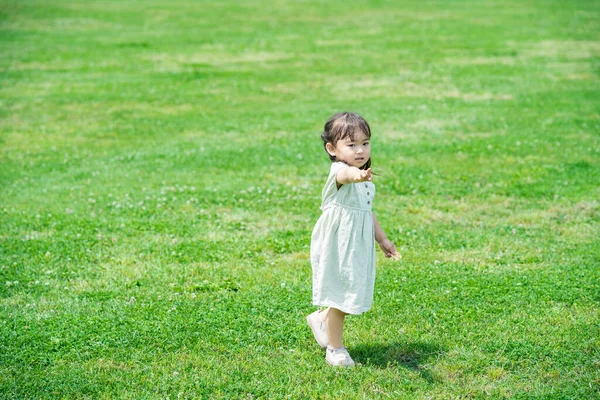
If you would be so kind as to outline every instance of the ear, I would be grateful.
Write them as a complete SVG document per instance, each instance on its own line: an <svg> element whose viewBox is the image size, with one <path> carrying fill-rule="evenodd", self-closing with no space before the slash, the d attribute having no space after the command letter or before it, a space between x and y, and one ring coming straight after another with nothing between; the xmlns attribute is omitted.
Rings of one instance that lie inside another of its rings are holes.
<svg viewBox="0 0 600 400"><path fill-rule="evenodd" d="M328 142L325 146L327 152L332 156L336 156L335 152L335 148L332 143Z"/></svg>

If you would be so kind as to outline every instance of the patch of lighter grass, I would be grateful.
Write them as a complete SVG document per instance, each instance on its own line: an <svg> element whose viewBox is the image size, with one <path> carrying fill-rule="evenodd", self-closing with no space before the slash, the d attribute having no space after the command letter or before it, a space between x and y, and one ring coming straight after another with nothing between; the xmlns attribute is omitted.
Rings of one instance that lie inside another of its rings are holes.
<svg viewBox="0 0 600 400"><path fill-rule="evenodd" d="M515 211L512 210L517 207L515 199L501 196L491 196L484 201L472 198L462 198L449 202L443 203L443 207L433 204L407 204L406 210L409 216L419 222L426 224L430 224L439 222L446 223L452 223L464 226L474 224L478 224L483 220L498 220L508 216Z"/></svg>
<svg viewBox="0 0 600 400"><path fill-rule="evenodd" d="M148 116L159 114L164 115L177 115L186 114L198 109L198 106L187 103L179 104L155 104L144 102L134 102L131 101L127 102L123 102L113 103L109 105L107 111L109 114L114 112L125 111L131 112L132 111L139 113L139 116L149 115Z"/></svg>
<svg viewBox="0 0 600 400"><path fill-rule="evenodd" d="M543 58L554 60L563 58L561 62L553 61L544 63L544 68L549 71L546 76L553 80L595 80L593 58L600 56L600 42L590 41L577 41L573 40L555 41L546 40L539 42L525 44L517 43L507 43L513 47L517 55L513 56L486 56L460 57L450 56L445 58L444 62L453 65L503 65L507 66L524 65L531 65L536 59ZM504 100L509 100L513 98L509 94L497 95L487 93L463 94L452 92L441 94L441 97L447 97L462 98L466 100L487 100L491 99Z"/></svg>
<svg viewBox="0 0 600 400"><path fill-rule="evenodd" d="M123 61L112 60L108 59L89 61L78 59L71 59L55 58L55 59L43 62L33 61L25 62L17 60L12 61L9 67L8 66L9 71L28 71L32 72L37 71L78 71L87 68L106 68L119 67L123 66ZM41 85L46 85L50 87L55 87L57 83L49 82L41 83L37 82L33 84L37 87ZM26 86L21 81L20 86ZM36 94L40 94L36 90ZM60 82L61 86L64 83Z"/></svg>
<svg viewBox="0 0 600 400"><path fill-rule="evenodd" d="M33 32L54 33L58 31L79 32L102 31L110 32L123 30L125 26L121 24L112 21L86 17L80 18L34 18L36 19L22 18L9 19L3 22L3 29L7 29L18 32Z"/></svg>
<svg viewBox="0 0 600 400"><path fill-rule="evenodd" d="M403 77L366 77L361 79L336 83L332 91L340 97L356 98L357 96L362 99L375 97L388 98L426 98L438 100L445 99L458 99L466 101L513 100L513 94L507 94L484 92L465 92L454 86L449 83L434 84L436 83L422 84L413 82Z"/></svg>
<svg viewBox="0 0 600 400"><path fill-rule="evenodd" d="M29 230L22 230L16 234L21 237L22 242L26 242L32 240L47 240L52 238L56 233L55 229L50 229L45 231Z"/></svg>
<svg viewBox="0 0 600 400"><path fill-rule="evenodd" d="M404 130L400 130L396 128L388 128L382 127L377 134L377 138L382 140L382 142L387 143L391 141L401 141L404 143L421 143L424 139L428 133L419 132L416 130L412 130L408 129Z"/></svg>
<svg viewBox="0 0 600 400"><path fill-rule="evenodd" d="M148 262L143 259L147 257L144 253L137 254L132 254L128 256L120 255L115 259L101 262L98 267L101 277L100 279L89 281L89 284L98 288L111 288L115 282L126 285L143 280L147 277L153 277L155 279L159 277L167 278L172 273L177 270L177 266L167 263L163 264L159 260L155 260ZM83 290L88 284L84 284L80 281L74 282L76 287Z"/></svg>
<svg viewBox="0 0 600 400"><path fill-rule="evenodd" d="M96 359L91 359L85 362L84 367L87 370L92 372L101 374L112 373L116 371L121 372L136 370L140 367L137 361L133 360L125 362L126 361L118 361L113 359L107 358L98 358Z"/></svg>
<svg viewBox="0 0 600 400"><path fill-rule="evenodd" d="M89 278L80 277L69 280L69 287L74 293L78 294L85 293L89 293L93 292L98 289L101 285L98 284L98 282Z"/></svg>
<svg viewBox="0 0 600 400"><path fill-rule="evenodd" d="M224 131L219 133L219 140L229 144L244 145L249 145L256 144L257 139L262 139L259 133L250 135L246 134L242 134L238 131ZM202 149L202 144L200 139L205 140L214 139L214 134L203 130L194 129L192 130L185 130L181 135L188 141L194 143L199 143Z"/></svg>
<svg viewBox="0 0 600 400"><path fill-rule="evenodd" d="M574 72L572 73L568 73L564 74L563 79L568 80L579 81L577 80L586 81L596 81L597 77L596 75L591 72L589 73L582 73ZM556 79L555 77L551 77L551 79Z"/></svg>
<svg viewBox="0 0 600 400"><path fill-rule="evenodd" d="M455 65L500 65L513 66L521 61L517 57L504 56L475 56L473 57L447 57L444 59L444 63Z"/></svg>
<svg viewBox="0 0 600 400"><path fill-rule="evenodd" d="M302 264L306 263L310 261L310 255L308 251L302 251L300 252L296 252L288 253L283 255L278 258L278 262L280 262L284 265L293 266L293 265Z"/></svg>
<svg viewBox="0 0 600 400"><path fill-rule="evenodd" d="M57 133L52 133L36 131L25 131L11 132L5 136L5 141L0 154L4 154L8 159L19 159L23 160L29 158L33 154L44 153L53 152L59 155L59 149L64 149L73 146L77 147L81 145L86 145L92 143L96 149L102 148L105 149L114 147L118 140L117 136L108 134L91 137L82 135L80 130L77 129L77 123L74 123ZM74 152L70 152L71 157ZM35 138L35 140L30 139Z"/></svg>
<svg viewBox="0 0 600 400"><path fill-rule="evenodd" d="M408 218L418 224L429 225L436 223L445 223L466 224L470 220L466 220L465 217L470 218L471 216L467 214L467 215L458 214L454 212L443 211L429 206L425 206L407 205L406 211Z"/></svg>
<svg viewBox="0 0 600 400"><path fill-rule="evenodd" d="M151 55L142 55L141 58L145 61L149 61L157 65L157 69L163 71L180 72L193 70L194 65L208 65L216 67L220 67L241 64L259 64L285 60L292 58L292 55L284 53L257 51L256 52L248 51L240 53L218 52L213 49L210 51L195 53L176 54L168 53L155 53Z"/></svg>
<svg viewBox="0 0 600 400"><path fill-rule="evenodd" d="M545 225L558 225L555 221L559 221L562 225L571 223L579 225L581 223L600 217L600 204L596 201L581 201L577 203L555 203L557 204L548 203L537 209L517 209L512 211L506 215L506 221L512 224L534 227L541 227Z"/></svg>
<svg viewBox="0 0 600 400"><path fill-rule="evenodd" d="M496 94L487 92L475 93L463 93L457 89L440 94L442 95L437 99L446 98L455 98L463 100L472 101L502 100L504 101L513 100L514 96L511 94Z"/></svg>
<svg viewBox="0 0 600 400"><path fill-rule="evenodd" d="M314 79L295 82L276 83L276 82L265 85L262 89L265 93L282 94L287 94L296 93L304 95L304 92L311 89L318 90L322 90L329 85L324 80L316 78L312 78ZM294 68L306 68L308 65L308 61L302 62L294 62Z"/></svg>
<svg viewBox="0 0 600 400"><path fill-rule="evenodd" d="M548 263L540 260L544 255L545 251L541 249L534 249L522 246L516 248L507 244L504 246L504 250L498 249L499 243L490 244L488 243L480 247L438 251L435 255L434 265L440 264L444 265L453 264L457 264L468 266L477 272L494 273L499 273L519 271L530 271L541 270L547 267Z"/></svg>
<svg viewBox="0 0 600 400"><path fill-rule="evenodd" d="M484 352L480 349L476 347L469 348L463 347L456 347L446 351L431 367L431 371L444 382L448 383L459 384L465 380L469 374L468 369L473 360L477 360L477 365L487 358Z"/></svg>
<svg viewBox="0 0 600 400"><path fill-rule="evenodd" d="M163 288L184 286L179 290L192 291L194 286L205 281L214 281L211 264L200 262L186 262L185 267L181 264L168 261L161 262L161 258L140 254L127 257L122 256L117 259L102 262L96 267L101 276L97 278L78 278L70 281L68 288L77 293L94 293L98 291L120 291L128 287L132 287L142 282L142 287L157 286Z"/></svg>
<svg viewBox="0 0 600 400"><path fill-rule="evenodd" d="M36 119L22 119L17 112L0 124L4 131L3 138L4 142L0 153L5 153L12 157L16 154L42 153L51 150L84 144L93 143L94 147L107 147L114 146L117 138L116 127L114 132L105 132L105 114L101 115L96 107L83 105L68 105L60 108L62 110L48 117L44 116L43 123Z"/></svg>
<svg viewBox="0 0 600 400"><path fill-rule="evenodd" d="M595 66L592 60L584 62L582 61L556 61L546 62L544 66L546 70L543 74L544 78L554 81L569 80L598 80L594 70Z"/></svg>
<svg viewBox="0 0 600 400"><path fill-rule="evenodd" d="M444 203L445 208L467 215L475 219L479 219L483 216L487 216L491 219L499 219L497 217L501 217L503 223L510 218L527 223L531 223L536 220L542 223L547 222L553 219L560 217L569 221L573 220L590 219L597 218L600 214L600 203L595 200L583 200L576 203L566 202L560 202L560 199L553 201L543 201L537 204L535 208L527 205L527 200L518 197L508 196L493 195L486 198L485 201L471 197L467 197L456 200L452 203ZM423 207L415 207L414 210L419 210Z"/></svg>
<svg viewBox="0 0 600 400"><path fill-rule="evenodd" d="M407 124L406 129L401 131L394 127L385 125L381 127L378 133L378 137L397 140L422 142L425 138L440 137L448 138L459 141L468 141L475 138L479 139L483 139L497 136L502 134L502 132L465 132L457 128L460 124L460 120L449 118L444 120L435 118L423 118L417 121Z"/></svg>
<svg viewBox="0 0 600 400"><path fill-rule="evenodd" d="M44 97L55 94L54 93L62 83L49 80L37 81L32 82L22 81L15 82L14 86L8 87L0 88L0 93L3 97L7 98L11 97L14 98L16 93L21 98L31 97L31 101L16 101L9 105L7 105L7 109L13 112L13 118L20 116L14 114L18 111L30 110L35 107L39 107L39 112L41 113L45 110ZM50 118L54 115L48 112L46 117Z"/></svg>
<svg viewBox="0 0 600 400"><path fill-rule="evenodd" d="M334 47L343 46L356 47L361 46L363 42L362 40L353 39L347 38L349 39L343 39L319 39L315 40L315 45L322 47Z"/></svg>
<svg viewBox="0 0 600 400"><path fill-rule="evenodd" d="M520 47L520 57L528 59L540 57L547 58L564 58L577 60L598 57L600 56L600 41L578 40L544 40L539 42L532 42L524 44L516 43L512 44L516 47Z"/></svg>
<svg viewBox="0 0 600 400"><path fill-rule="evenodd" d="M523 207L519 204L513 204L515 200L507 199L503 202L494 204L470 202L467 210L463 207L455 214L451 214L450 219L455 222L482 223L486 227L511 227L511 235L517 235L522 231L531 231L550 230L575 243L588 241L597 235L597 229L593 222L600 217L600 207L598 201L582 201L574 204L570 203L543 203L537 208ZM448 220L448 215L441 215L442 220ZM438 211L433 214L440 216Z"/></svg>
<svg viewBox="0 0 600 400"><path fill-rule="evenodd" d="M408 124L408 127L412 130L424 131L429 132L444 132L447 128L456 124L457 122L456 120L448 119L426 118L422 118L415 122Z"/></svg>
<svg viewBox="0 0 600 400"><path fill-rule="evenodd" d="M422 118L417 121L406 124L405 128L399 129L397 126L383 123L378 128L377 139L381 138L383 142L394 141L398 141L414 143L421 143L427 138L428 140L434 137L441 137L450 135L454 138L460 134L455 131L456 127L460 124L459 120L455 118L442 119L436 118ZM467 138L465 134L462 134L461 139ZM408 110L414 109L409 105Z"/></svg>

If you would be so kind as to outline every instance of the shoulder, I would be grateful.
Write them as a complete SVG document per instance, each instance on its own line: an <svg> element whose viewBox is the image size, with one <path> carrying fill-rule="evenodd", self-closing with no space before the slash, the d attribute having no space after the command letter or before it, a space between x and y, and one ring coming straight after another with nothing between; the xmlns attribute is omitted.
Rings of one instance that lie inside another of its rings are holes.
<svg viewBox="0 0 600 400"><path fill-rule="evenodd" d="M330 169L330 173L339 171L341 169L348 167L348 165L343 162L333 162Z"/></svg>
<svg viewBox="0 0 600 400"><path fill-rule="evenodd" d="M330 171L322 193L323 200L329 199L337 193L339 188L337 182L337 173L348 165L342 162L332 162L330 167Z"/></svg>
<svg viewBox="0 0 600 400"><path fill-rule="evenodd" d="M337 175L337 173L345 168L348 168L348 165L343 162L333 162L330 169L329 175Z"/></svg>

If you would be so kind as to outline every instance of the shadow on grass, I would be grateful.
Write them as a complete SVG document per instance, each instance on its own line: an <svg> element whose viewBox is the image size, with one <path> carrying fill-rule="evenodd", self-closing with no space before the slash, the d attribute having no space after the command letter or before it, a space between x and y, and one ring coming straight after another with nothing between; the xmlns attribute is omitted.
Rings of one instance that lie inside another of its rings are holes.
<svg viewBox="0 0 600 400"><path fill-rule="evenodd" d="M415 343L368 344L362 344L352 347L351 353L354 360L364 365L370 365L382 368L386 368L394 366L401 366L407 368L420 374L423 379L431 383L436 380L429 371L423 368L423 365L429 360L436 357L444 352L441 346L435 344L420 342Z"/></svg>

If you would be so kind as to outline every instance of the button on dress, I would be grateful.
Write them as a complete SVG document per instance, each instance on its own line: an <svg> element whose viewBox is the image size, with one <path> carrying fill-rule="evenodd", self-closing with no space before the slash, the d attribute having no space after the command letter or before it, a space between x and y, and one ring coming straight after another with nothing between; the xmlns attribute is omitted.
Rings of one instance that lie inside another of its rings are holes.
<svg viewBox="0 0 600 400"><path fill-rule="evenodd" d="M362 182L342 185L338 190L336 180L336 174L341 168L348 167L344 162L334 162L331 167L327 181L322 191L322 214L312 231L310 254L313 276L313 305L335 308L349 314L360 314L369 310L372 306L375 277L375 249L374 228L372 214L372 202L376 189L372 182Z"/></svg>

